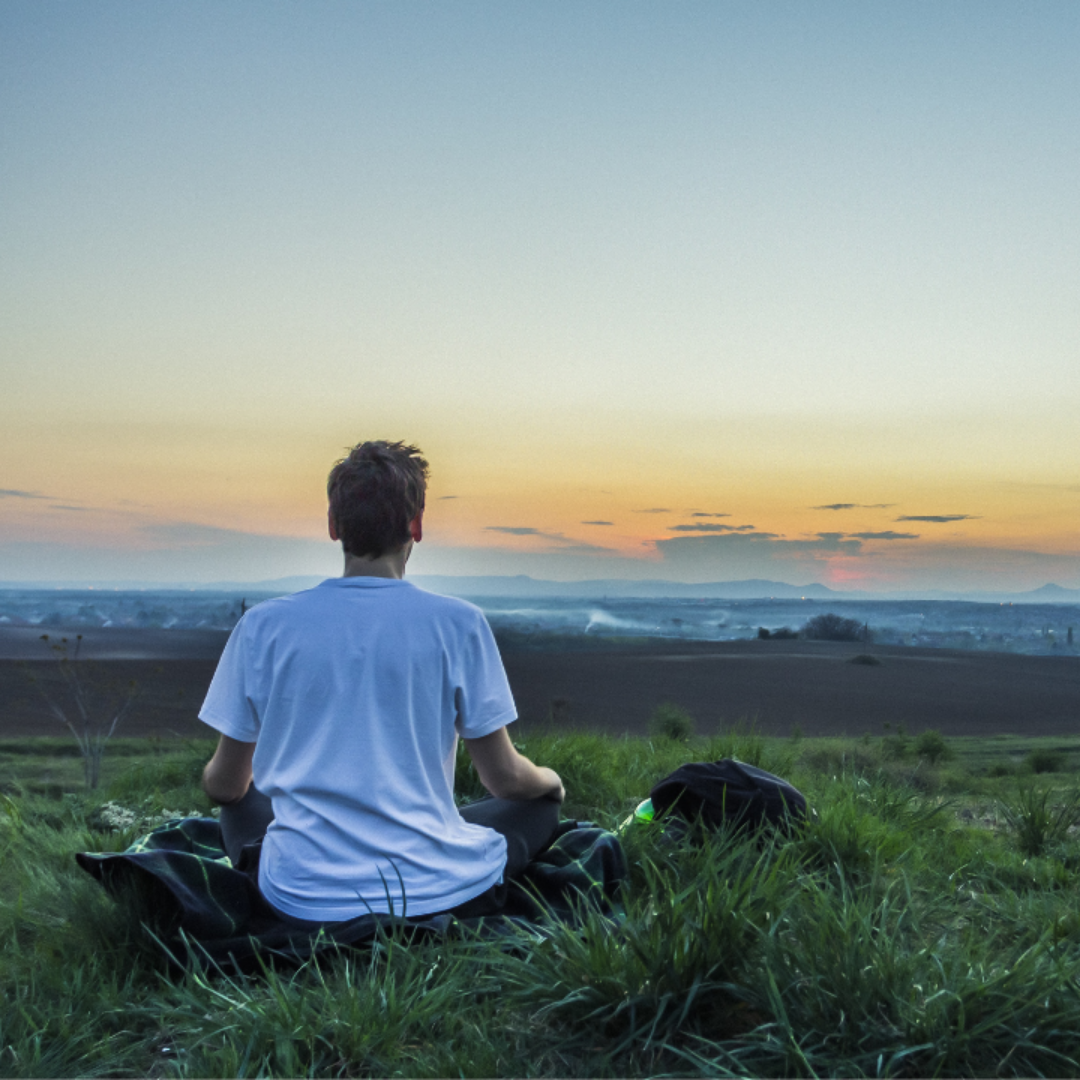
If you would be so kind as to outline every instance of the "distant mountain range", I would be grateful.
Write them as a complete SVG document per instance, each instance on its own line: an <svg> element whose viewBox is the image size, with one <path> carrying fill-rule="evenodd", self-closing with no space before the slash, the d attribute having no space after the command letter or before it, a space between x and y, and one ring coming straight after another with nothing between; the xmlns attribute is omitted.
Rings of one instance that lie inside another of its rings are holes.
<svg viewBox="0 0 1080 1080"><path fill-rule="evenodd" d="M820 584L797 586L762 579L692 584L659 580L600 579L570 582L539 580L523 575L508 577L489 576L459 577L418 575L411 579L418 585L430 591L464 596L487 597L561 597L591 599L614 598L687 598L720 599L801 598L826 599L847 596Z"/></svg>
<svg viewBox="0 0 1080 1080"><path fill-rule="evenodd" d="M1052 583L1025 592L980 591L966 592L947 590L878 592L838 591L815 582L800 586L763 579L699 583L686 583L657 580L602 579L565 582L537 579L527 576L472 576L414 575L409 580L430 591L471 598L506 598L527 597L585 599L666 598L735 599L746 600L767 598L859 601L864 600L941 600L1000 603L1080 603L1080 589L1068 589ZM274 593L283 594L311 588L325 578L307 575L252 582L181 583L127 582L26 582L0 581L0 589L79 589L167 591L217 591L238 594Z"/></svg>
<svg viewBox="0 0 1080 1080"><path fill-rule="evenodd" d="M938 591L881 593L858 591L838 591L818 583L797 586L765 579L699 583L683 583L658 580L631 581L620 579L602 579L572 582L560 582L534 579L524 575L512 577L459 577L419 575L411 578L416 584L431 591L463 596L486 597L561 597L591 599L612 598L791 599L802 598L828 600L936 599L979 602L1046 603L1080 603L1080 589L1067 589L1055 584L1047 584L1037 589L1019 593Z"/></svg>

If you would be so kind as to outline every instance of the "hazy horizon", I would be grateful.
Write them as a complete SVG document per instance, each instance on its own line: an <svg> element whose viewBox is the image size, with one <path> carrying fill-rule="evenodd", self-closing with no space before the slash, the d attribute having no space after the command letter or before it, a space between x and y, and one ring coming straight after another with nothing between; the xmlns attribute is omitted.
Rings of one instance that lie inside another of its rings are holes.
<svg viewBox="0 0 1080 1080"><path fill-rule="evenodd" d="M827 600L831 598L848 602L970 600L976 603L1080 604L1080 589L1069 589L1051 581L1031 590L879 590L837 589L810 580L799 583L760 579L682 582L653 578L601 578L549 579L520 575L433 575L406 573L406 579L425 589L466 597L484 597L508 599L574 598L582 600L642 598L680 600L699 598L740 600L799 599ZM116 579L106 580L0 580L0 593L56 594L203 593L236 596L245 592L254 597L278 595L313 587L332 575L292 575L274 579L205 581Z"/></svg>
<svg viewBox="0 0 1080 1080"><path fill-rule="evenodd" d="M607 638L618 647L629 638L721 642L756 640L782 630L804 634L816 616L828 614L849 620L867 647L898 646L1022 653L1074 659L1077 655L1076 629L1080 626L1080 592L1020 595L1015 600L884 597L829 592L819 586L801 591L778 587L770 594L690 587L678 595L609 587L626 583L595 583L598 588L576 590L534 582L500 592L498 579L420 579L421 586L443 594L461 596L480 606L504 648L547 648L561 640L563 647L590 648L594 638ZM111 656L204 656L218 650L245 610L304 583L294 582L287 588L257 591L242 587L226 590L0 589L0 659L17 660L49 657L48 638L78 634L89 658Z"/></svg>
<svg viewBox="0 0 1080 1080"><path fill-rule="evenodd" d="M346 447L364 437L416 441L433 465L424 536L411 565L413 574L684 581L777 580L875 592L1023 592L1050 583L1080 588L1080 490L1073 455L1080 404L1080 265L1079 132L1080 5L962 0L953 4L583 2L572 6L469 0L450 6L317 0L289 3L10 0L0 8L2 171L0 278L0 580L229 581L340 573L340 552L325 536L325 473Z"/></svg>

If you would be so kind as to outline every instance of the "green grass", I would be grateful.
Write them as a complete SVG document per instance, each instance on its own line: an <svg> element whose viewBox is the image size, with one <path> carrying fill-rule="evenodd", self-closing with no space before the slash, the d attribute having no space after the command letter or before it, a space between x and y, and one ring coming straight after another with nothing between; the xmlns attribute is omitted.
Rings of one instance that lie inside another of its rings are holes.
<svg viewBox="0 0 1080 1080"><path fill-rule="evenodd" d="M658 779L685 761L735 756L786 776L806 793L817 817L789 839L716 834L696 847L672 846L653 827L636 827L625 835L631 870L622 929L588 918L582 931L559 927L499 944L468 939L407 944L392 938L301 966L245 976L171 973L155 943L73 863L75 850L120 850L140 831L138 822L116 833L103 828L102 807L111 802L146 824L165 811L208 812L197 781L211 743L119 741L109 747L101 790L82 790L80 762L59 739L0 743L0 1076L327 1076L944 1075L1076 1075L1080 1070L1080 847L1076 833L1080 739L947 740L947 752L921 759L913 736L900 753L893 733L882 739L771 739L738 729L712 739L615 739L597 735L525 734L519 746L563 775L568 791L567 815L615 826ZM1029 756L1037 750L1055 754L1056 772L1035 771ZM463 799L481 792L464 761L458 772Z"/></svg>

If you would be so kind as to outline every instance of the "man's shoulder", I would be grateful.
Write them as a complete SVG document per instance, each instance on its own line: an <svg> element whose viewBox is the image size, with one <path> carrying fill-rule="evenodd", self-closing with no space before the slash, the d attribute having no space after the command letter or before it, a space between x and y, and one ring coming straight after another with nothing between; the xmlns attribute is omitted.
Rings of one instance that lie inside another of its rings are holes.
<svg viewBox="0 0 1080 1080"><path fill-rule="evenodd" d="M463 599L428 591L404 580L387 581L381 580L366 581L361 585L347 579L329 579L318 586L288 595L265 600L251 608L243 618L249 633L267 632L278 626L301 623L311 620L334 620L352 613L351 603L353 589L362 588L369 597L378 597L377 609L400 611L403 617L413 620L419 619L454 626L464 630L486 623L486 617L478 606Z"/></svg>

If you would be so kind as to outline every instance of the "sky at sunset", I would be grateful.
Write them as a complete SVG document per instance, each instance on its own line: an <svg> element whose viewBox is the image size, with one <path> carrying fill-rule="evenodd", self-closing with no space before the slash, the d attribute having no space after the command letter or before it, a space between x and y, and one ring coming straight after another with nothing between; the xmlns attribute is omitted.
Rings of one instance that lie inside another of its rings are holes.
<svg viewBox="0 0 1080 1080"><path fill-rule="evenodd" d="M69 2L5 0L0 19L0 581L206 582L339 572L340 553L325 535L325 473L350 444L369 437L415 441L433 466L423 540L409 567L417 573L721 581L757 578L867 590L1080 588L1080 3L532 2Z"/></svg>

